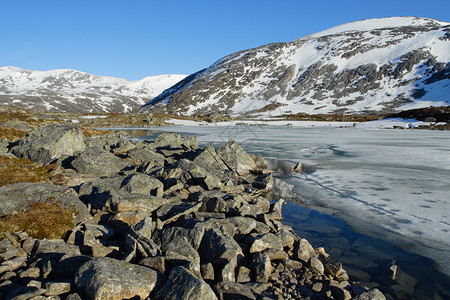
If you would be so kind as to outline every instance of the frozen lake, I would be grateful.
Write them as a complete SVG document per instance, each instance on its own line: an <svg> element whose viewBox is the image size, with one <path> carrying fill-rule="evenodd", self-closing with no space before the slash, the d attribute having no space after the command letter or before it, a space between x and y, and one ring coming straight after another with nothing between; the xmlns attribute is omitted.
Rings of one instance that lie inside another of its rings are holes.
<svg viewBox="0 0 450 300"><path fill-rule="evenodd" d="M435 131L338 128L301 128L285 126L175 126L156 129L195 135L201 144L213 143L217 148L233 138L250 153L257 153L269 158L301 163L314 168L313 172L293 175L283 179L295 186L295 192L307 200L309 204L331 210L332 214L348 222L355 230L392 241L397 245L410 251L432 258L438 262L440 270L450 274L450 162L450 132Z"/></svg>
<svg viewBox="0 0 450 300"><path fill-rule="evenodd" d="M436 262L438 270L450 275L450 132L431 131L347 128L303 128L287 126L212 126L176 126L151 128L156 130L177 132L186 135L195 135L202 146L211 143L218 148L232 138L251 154L260 154L267 159L287 161L292 163L301 162L309 171L299 174L284 175L282 179L292 185L295 192L306 200L308 206L336 217L346 222L351 228L346 228L343 224L328 226L338 221L308 211L308 216L304 217L305 211L288 205L286 222L306 235L316 231L311 237L320 243L330 241L330 246L336 243L352 230L388 241L405 250L430 258ZM366 239L362 237L346 238L356 244L364 244ZM376 252L377 245L370 245L372 254ZM419 265L430 264L420 260ZM383 251L381 243L377 252ZM424 280L435 280L425 276ZM422 272L419 267L417 274Z"/></svg>

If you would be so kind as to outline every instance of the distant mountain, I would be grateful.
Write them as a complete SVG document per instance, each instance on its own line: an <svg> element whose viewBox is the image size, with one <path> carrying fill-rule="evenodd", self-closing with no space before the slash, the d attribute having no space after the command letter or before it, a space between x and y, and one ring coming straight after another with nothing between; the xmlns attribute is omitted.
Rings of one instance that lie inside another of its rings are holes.
<svg viewBox="0 0 450 300"><path fill-rule="evenodd" d="M46 71L36 71L7 66L0 68L0 105L7 104L12 104L19 107L28 108L45 111L57 111L87 113L128 112L139 109L143 104L156 96L166 89L186 77L185 75L164 75L147 77L137 81L130 81L118 78L98 76L74 70L65 69Z"/></svg>
<svg viewBox="0 0 450 300"><path fill-rule="evenodd" d="M163 111L182 114L206 114L216 112L239 115L269 116L302 113L316 114L329 113L362 113L387 112L432 106L450 105L450 24L431 19L412 17L394 17L392 18L370 19L342 25L286 43L277 43L238 52L222 58L208 68L191 75L145 104L143 111Z"/></svg>

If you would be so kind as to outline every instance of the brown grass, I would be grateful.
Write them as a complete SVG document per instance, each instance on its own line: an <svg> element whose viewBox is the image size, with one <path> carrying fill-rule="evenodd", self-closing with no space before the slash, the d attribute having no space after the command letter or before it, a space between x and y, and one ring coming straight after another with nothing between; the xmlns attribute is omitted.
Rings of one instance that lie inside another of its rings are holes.
<svg viewBox="0 0 450 300"><path fill-rule="evenodd" d="M86 137L92 137L104 135L109 133L112 131L104 130L100 130L88 128L83 127L82 130L83 135Z"/></svg>
<svg viewBox="0 0 450 300"><path fill-rule="evenodd" d="M2 186L14 183L23 182L42 183L49 182L51 175L50 173L55 169L55 165L51 165L41 166L27 159L23 158L12 158L4 156L0 156L0 186Z"/></svg>
<svg viewBox="0 0 450 300"><path fill-rule="evenodd" d="M25 136L28 133L25 131L17 130L17 129L9 127L1 127L0 130L0 139L6 139L10 141L13 141L21 138Z"/></svg>
<svg viewBox="0 0 450 300"><path fill-rule="evenodd" d="M74 228L72 212L66 209L61 208L58 204L50 202L43 201L35 204L25 211L23 211L0 218L0 239L2 239L4 231L12 233L16 232L25 231L31 236L38 239L48 238L49 239L63 238L67 231Z"/></svg>

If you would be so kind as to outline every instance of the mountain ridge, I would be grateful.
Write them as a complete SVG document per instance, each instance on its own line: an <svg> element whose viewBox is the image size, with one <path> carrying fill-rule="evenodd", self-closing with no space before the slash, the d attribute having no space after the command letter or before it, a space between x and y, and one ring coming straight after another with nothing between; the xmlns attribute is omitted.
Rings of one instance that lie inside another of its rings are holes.
<svg viewBox="0 0 450 300"><path fill-rule="evenodd" d="M362 113L387 112L432 106L445 106L450 104L450 23L425 18L411 17L393 17L358 21L341 25L285 43L275 43L237 52L223 57L209 67L184 78L184 84L168 89L144 105L142 112L162 111L192 115L218 112L238 116L246 115L262 117L301 113L317 114L326 113Z"/></svg>
<svg viewBox="0 0 450 300"><path fill-rule="evenodd" d="M108 76L100 76L71 69L58 69L46 71L29 70L11 66L0 67L0 104L12 104L19 107L47 111L54 111L88 113L100 113L129 112L138 110L140 106L180 80L187 75L169 74L146 77L140 80L130 81L125 79Z"/></svg>

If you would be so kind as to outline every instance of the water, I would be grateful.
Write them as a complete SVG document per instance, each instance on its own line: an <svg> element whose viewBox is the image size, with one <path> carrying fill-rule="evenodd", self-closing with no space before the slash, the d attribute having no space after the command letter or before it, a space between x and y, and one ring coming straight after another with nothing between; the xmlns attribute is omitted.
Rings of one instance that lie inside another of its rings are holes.
<svg viewBox="0 0 450 300"><path fill-rule="evenodd" d="M287 161L292 163L301 162L310 172L283 176L284 181L294 186L293 191L305 199L314 210L296 205L290 205L285 209L286 223L317 246L323 246L337 259L343 261L348 268L363 268L365 273L358 274L361 280L381 282L383 289L398 298L411 294L420 299L425 295L430 296L449 282L448 278L440 272L450 274L450 204L450 133L431 131L370 130L356 129L236 126L193 126L157 128L161 130L178 132L187 135L196 135L202 146L211 143L220 148L229 138L234 138L248 153L257 153L266 158ZM405 275L403 282L391 282L389 266L394 262L407 274L412 274L417 282ZM434 261L439 272L433 269Z"/></svg>

